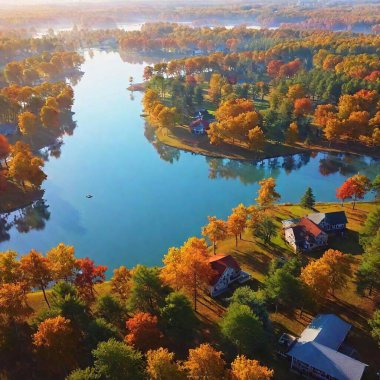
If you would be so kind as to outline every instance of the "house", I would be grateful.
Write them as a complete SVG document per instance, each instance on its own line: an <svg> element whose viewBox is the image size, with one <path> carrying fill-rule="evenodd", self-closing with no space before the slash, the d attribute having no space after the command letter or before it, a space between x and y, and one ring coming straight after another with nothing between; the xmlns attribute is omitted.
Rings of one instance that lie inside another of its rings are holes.
<svg viewBox="0 0 380 380"><path fill-rule="evenodd" d="M227 291L229 287L233 282L237 281L240 283L247 281L250 277L246 272L242 271L239 265L235 259L230 255L225 255L221 254L210 257L209 263L214 273L209 285L209 291L211 296L215 297Z"/></svg>
<svg viewBox="0 0 380 380"><path fill-rule="evenodd" d="M308 251L328 245L328 235L332 233L339 234L343 234L346 228L347 220L344 210L339 212L319 213L310 214L303 218L291 219L282 221L284 237L287 243L296 251Z"/></svg>
<svg viewBox="0 0 380 380"><path fill-rule="evenodd" d="M204 135L209 128L210 122L214 119L212 115L205 109L201 109L195 113L193 119L194 117L194 121L189 125L189 127L191 133Z"/></svg>
<svg viewBox="0 0 380 380"><path fill-rule="evenodd" d="M198 119L210 121L214 120L214 116L211 114L210 114L208 110L203 108L203 109L198 110L194 115L194 119Z"/></svg>
<svg viewBox="0 0 380 380"><path fill-rule="evenodd" d="M328 233L342 233L345 231L347 223L348 223L347 218L344 211L339 211L337 212L319 213L315 213L307 215L307 218L314 222L317 225L324 231Z"/></svg>
<svg viewBox="0 0 380 380"><path fill-rule="evenodd" d="M328 235L312 221L305 217L300 219L299 219L292 223L292 221L284 221L283 225L284 227L284 235L285 239L292 248L296 251L309 251L321 247L326 246L328 241Z"/></svg>
<svg viewBox="0 0 380 380"><path fill-rule="evenodd" d="M189 128L191 133L203 135L207 133L206 132L209 128L209 124L210 124L207 120L199 119L197 119L190 124Z"/></svg>
<svg viewBox="0 0 380 380"><path fill-rule="evenodd" d="M308 378L330 380L360 380L367 365L339 351L343 346L346 338L352 326L335 315L331 314L320 314L315 318L292 345L287 355L291 360L291 369Z"/></svg>

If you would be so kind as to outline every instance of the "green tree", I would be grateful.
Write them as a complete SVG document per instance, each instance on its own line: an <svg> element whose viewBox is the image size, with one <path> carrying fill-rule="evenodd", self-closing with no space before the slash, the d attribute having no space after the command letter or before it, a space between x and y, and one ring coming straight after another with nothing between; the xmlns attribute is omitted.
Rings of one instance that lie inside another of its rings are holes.
<svg viewBox="0 0 380 380"><path fill-rule="evenodd" d="M268 300L274 304L277 312L278 305L280 305L289 309L293 309L297 307L301 307L311 304L311 298L307 288L299 278L290 273L286 267L277 269L268 276L266 278L264 282L264 291Z"/></svg>
<svg viewBox="0 0 380 380"><path fill-rule="evenodd" d="M376 237L377 234L380 229L380 207L378 207L369 213L366 220L363 228L360 234L360 244L366 247L366 246L371 244L372 240Z"/></svg>
<svg viewBox="0 0 380 380"><path fill-rule="evenodd" d="M94 368L87 367L89 368L75 370L68 376L67 376L65 380L98 380L100 379L98 375L96 373Z"/></svg>
<svg viewBox="0 0 380 380"><path fill-rule="evenodd" d="M379 309L375 311L373 317L369 322L369 324L371 328L371 334L378 344L380 347L380 311Z"/></svg>
<svg viewBox="0 0 380 380"><path fill-rule="evenodd" d="M94 359L94 367L96 372L100 377L101 379L112 380L139 380L144 378L144 364L142 354L131 347L114 339L111 339L106 342L101 342L92 352Z"/></svg>
<svg viewBox="0 0 380 380"><path fill-rule="evenodd" d="M253 313L258 316L262 323L264 327L268 327L269 323L269 315L265 303L266 299L265 298L265 293L260 291L255 291L247 286L236 289L231 298L229 302L249 306Z"/></svg>
<svg viewBox="0 0 380 380"><path fill-rule="evenodd" d="M371 184L372 191L376 192L375 193L376 199L379 199L380 197L380 174L374 178L374 179Z"/></svg>
<svg viewBox="0 0 380 380"><path fill-rule="evenodd" d="M95 307L96 316L97 315L113 325L121 327L124 326L124 323L127 316L126 311L120 301L119 301L111 295L103 295L97 299Z"/></svg>
<svg viewBox="0 0 380 380"><path fill-rule="evenodd" d="M195 328L197 324L197 320L190 301L185 295L180 292L171 292L165 299L165 304L161 311L161 317L164 331L170 336L178 340L186 342L190 338L192 337Z"/></svg>
<svg viewBox="0 0 380 380"><path fill-rule="evenodd" d="M379 291L380 289L380 230L376 237L372 242L371 245L367 246L366 252L363 256L362 260L357 272L357 284L359 293L365 291L363 290L368 290L368 295L371 296L373 290Z"/></svg>
<svg viewBox="0 0 380 380"><path fill-rule="evenodd" d="M142 265L137 265L133 272L131 279L131 285L130 296L128 302L128 306L130 310L137 311L135 310L146 312L153 314L158 314L159 308L163 306L166 293L165 288L159 276L160 270L155 267L149 268Z"/></svg>
<svg viewBox="0 0 380 380"><path fill-rule="evenodd" d="M261 349L265 342L263 326L257 315L256 316L249 306L234 303L229 306L220 323L222 334L232 343L237 347L239 354L251 354L260 347Z"/></svg>
<svg viewBox="0 0 380 380"><path fill-rule="evenodd" d="M302 197L300 203L301 206L305 208L311 209L314 207L315 203L315 197L312 191L311 187L308 187L305 193Z"/></svg>
<svg viewBox="0 0 380 380"><path fill-rule="evenodd" d="M268 244L271 240L271 238L275 235L277 231L277 227L272 218L268 217L264 217L262 221L253 227L253 235L258 237L264 241L264 244Z"/></svg>

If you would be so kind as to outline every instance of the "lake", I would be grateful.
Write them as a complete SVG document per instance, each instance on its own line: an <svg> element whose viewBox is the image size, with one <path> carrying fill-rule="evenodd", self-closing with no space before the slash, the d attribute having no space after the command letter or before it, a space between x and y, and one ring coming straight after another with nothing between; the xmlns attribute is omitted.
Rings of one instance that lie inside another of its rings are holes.
<svg viewBox="0 0 380 380"><path fill-rule="evenodd" d="M282 202L298 202L307 186L311 185L318 201L335 201L335 189L348 177L360 171L372 178L380 172L380 162L371 158L346 155L335 155L323 153L300 155L255 163L206 158L170 148L156 142L153 130L147 126L142 118L141 93L130 94L127 90L129 78L132 74L136 82L141 82L144 64L123 62L118 53L95 52L91 56L86 52L86 61L83 66L84 75L75 87L74 118L78 125L71 136L65 136L60 155L49 157L44 169L49 178L42 184L45 191L44 201L26 209L3 217L3 226L6 220L14 226L1 234L0 250L14 249L23 254L33 248L44 252L61 242L75 246L77 257L89 256L97 262L108 266L110 270L121 265L133 266L137 264L158 265L170 246L180 246L189 236L200 235L200 229L207 221L207 215L215 215L224 219L233 207L240 203L251 204L256 196L259 180L269 176L275 176ZM90 194L94 197L86 198Z"/></svg>

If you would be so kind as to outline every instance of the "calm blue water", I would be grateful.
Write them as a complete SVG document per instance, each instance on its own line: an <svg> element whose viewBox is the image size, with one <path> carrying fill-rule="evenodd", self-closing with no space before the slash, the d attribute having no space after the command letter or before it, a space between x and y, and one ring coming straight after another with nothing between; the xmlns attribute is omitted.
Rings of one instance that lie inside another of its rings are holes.
<svg viewBox="0 0 380 380"><path fill-rule="evenodd" d="M112 269L121 265L133 266L139 263L150 265L160 264L162 257L169 247L181 245L189 236L200 234L200 228L207 222L207 215L227 216L232 208L241 202L248 204L255 199L259 180L265 177L272 176L276 178L282 202L298 202L308 185L312 186L318 201L334 201L336 188L349 176L359 171L372 177L380 171L380 163L365 157L336 156L325 154L310 155L267 161L255 164L227 160L211 159L182 152L154 143L154 135L141 118L141 94L135 92L133 101L127 89L129 76L133 76L136 82L141 80L144 65L124 63L117 53L96 52L92 59L88 57L83 67L84 75L75 88L75 103L73 108L77 125L72 136L65 136L59 159L51 156L45 167L48 178L44 184L46 211L40 205L8 217L9 222L16 215L20 221L7 232L9 239L0 244L0 250L14 249L23 254L33 248L44 252L60 242L74 245L78 257L88 256ZM86 194L93 194L93 199L87 199Z"/></svg>

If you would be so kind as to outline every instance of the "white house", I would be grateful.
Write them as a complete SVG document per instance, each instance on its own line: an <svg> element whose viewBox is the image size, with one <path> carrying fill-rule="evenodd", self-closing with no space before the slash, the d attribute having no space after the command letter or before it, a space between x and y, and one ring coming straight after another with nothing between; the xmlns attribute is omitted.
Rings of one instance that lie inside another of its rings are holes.
<svg viewBox="0 0 380 380"><path fill-rule="evenodd" d="M209 263L212 269L215 273L210 282L209 289L210 295L213 297L217 296L228 290L229 285L237 280L240 283L247 281L250 277L246 272L242 271L239 265L234 258L230 255L215 255L209 258Z"/></svg>

